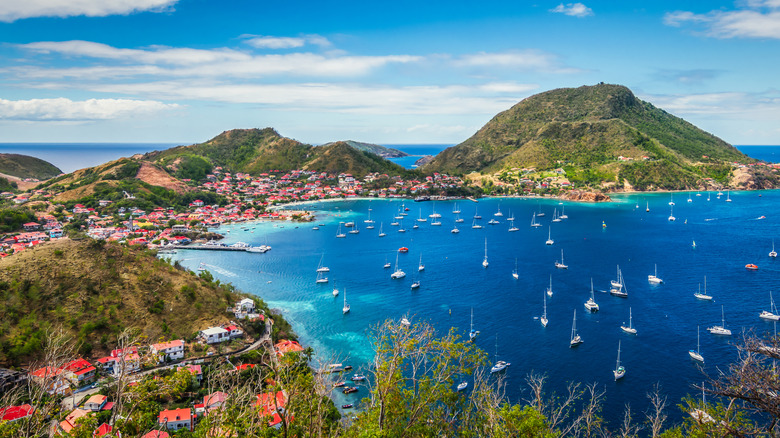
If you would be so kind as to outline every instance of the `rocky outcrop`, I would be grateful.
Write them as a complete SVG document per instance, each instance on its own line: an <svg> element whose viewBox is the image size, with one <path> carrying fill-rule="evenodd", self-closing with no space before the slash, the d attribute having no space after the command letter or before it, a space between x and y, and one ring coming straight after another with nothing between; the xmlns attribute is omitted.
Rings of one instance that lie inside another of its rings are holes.
<svg viewBox="0 0 780 438"><path fill-rule="evenodd" d="M597 192L592 192L576 190L572 190L560 196L560 198L571 201L586 202L610 202L611 198L603 193Z"/></svg>
<svg viewBox="0 0 780 438"><path fill-rule="evenodd" d="M415 161L414 165L419 166L417 167L423 166L429 163L434 159L434 155L425 155Z"/></svg>

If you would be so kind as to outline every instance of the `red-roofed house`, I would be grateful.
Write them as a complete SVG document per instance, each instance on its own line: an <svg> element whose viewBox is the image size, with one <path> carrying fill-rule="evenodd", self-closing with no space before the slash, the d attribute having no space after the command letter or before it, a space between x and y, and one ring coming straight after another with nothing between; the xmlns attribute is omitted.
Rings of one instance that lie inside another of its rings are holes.
<svg viewBox="0 0 780 438"><path fill-rule="evenodd" d="M70 383L69 379L64 376L61 369L52 367L46 367L35 370L31 374L32 378L44 386L49 394L68 395L71 393Z"/></svg>
<svg viewBox="0 0 780 438"><path fill-rule="evenodd" d="M167 360L170 361L175 361L184 357L184 352L185 342L182 340L175 340L163 343L152 344L150 348L151 355L159 355L159 360L161 363Z"/></svg>
<svg viewBox="0 0 780 438"><path fill-rule="evenodd" d="M294 352L299 352L303 351L303 348L298 342L289 340L283 340L278 343L274 345L277 352L277 355L282 356L287 353Z"/></svg>
<svg viewBox="0 0 780 438"><path fill-rule="evenodd" d="M74 385L80 386L84 383L93 379L96 374L96 368L89 362L82 358L79 358L65 365L63 369L72 381Z"/></svg>
<svg viewBox="0 0 780 438"><path fill-rule="evenodd" d="M112 432L113 431L113 427L105 423L103 423L94 431L93 436L94 437L99 437L104 436ZM117 436L121 437L121 433L120 434L119 432Z"/></svg>
<svg viewBox="0 0 780 438"><path fill-rule="evenodd" d="M60 429L66 433L70 433L70 432L76 425L76 421L80 418L87 416L91 412L78 408L77 408L69 414L65 419L59 423Z"/></svg>
<svg viewBox="0 0 780 438"><path fill-rule="evenodd" d="M261 418L266 417L270 417L269 426L277 428L281 426L282 419L278 412L283 412L286 405L286 396L283 391L279 391L274 394L270 392L257 395L257 400L256 405L259 409L259 414Z"/></svg>
<svg viewBox="0 0 780 438"><path fill-rule="evenodd" d="M242 337L244 334L243 330L241 330L238 326L234 325L230 325L225 327L225 328L229 333L230 338Z"/></svg>
<svg viewBox="0 0 780 438"><path fill-rule="evenodd" d="M28 404L24 404L19 406L11 406L0 408L0 421L8 421L10 422L18 420L34 413L35 409L34 407Z"/></svg>
<svg viewBox="0 0 780 438"><path fill-rule="evenodd" d="M160 425L164 425L168 430L178 430L184 428L192 431L193 427L193 417L191 409L187 408L181 408L183 409L164 410L159 413L158 422Z"/></svg>
<svg viewBox="0 0 780 438"><path fill-rule="evenodd" d="M108 397L104 395L96 394L92 396L84 403L84 408L93 412L100 411L106 404Z"/></svg>
<svg viewBox="0 0 780 438"><path fill-rule="evenodd" d="M167 432L163 431L151 431L141 437L142 438L169 438L170 436Z"/></svg>

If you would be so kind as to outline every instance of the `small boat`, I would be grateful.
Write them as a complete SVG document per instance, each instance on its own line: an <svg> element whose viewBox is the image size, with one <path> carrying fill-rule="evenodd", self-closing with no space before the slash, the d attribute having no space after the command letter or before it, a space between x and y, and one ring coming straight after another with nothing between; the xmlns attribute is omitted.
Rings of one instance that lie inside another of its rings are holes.
<svg viewBox="0 0 780 438"><path fill-rule="evenodd" d="M343 369L346 371L352 370L353 368L353 366L349 365L345 365Z"/></svg>
<svg viewBox="0 0 780 438"><path fill-rule="evenodd" d="M317 226L315 226L311 229L314 230L319 230L319 227Z"/></svg>
<svg viewBox="0 0 780 438"><path fill-rule="evenodd" d="M560 220L561 219L568 219L568 215L565 214L565 206L562 206L562 213L558 216Z"/></svg>
<svg viewBox="0 0 780 438"><path fill-rule="evenodd" d="M555 240L551 239L551 229L552 228L548 227L548 238L545 243L547 245L553 245Z"/></svg>
<svg viewBox="0 0 780 438"><path fill-rule="evenodd" d="M457 215L461 213L461 210L459 208L457 203L455 203L452 213Z"/></svg>
<svg viewBox="0 0 780 438"><path fill-rule="evenodd" d="M466 389L468 385L468 382L464 381L457 385L457 391L461 391Z"/></svg>
<svg viewBox="0 0 780 438"><path fill-rule="evenodd" d="M548 321L546 309L546 301L547 295L543 293L543 313L541 317L540 316L540 321L543 326L543 327L547 327Z"/></svg>
<svg viewBox="0 0 780 438"><path fill-rule="evenodd" d="M594 296L593 281L591 277L591 283L590 298L586 301L584 305L587 310L591 312L594 312L599 311L599 306L595 301Z"/></svg>
<svg viewBox="0 0 780 438"><path fill-rule="evenodd" d="M649 206L649 201L646 201L646 212L649 212L650 211Z"/></svg>
<svg viewBox="0 0 780 438"><path fill-rule="evenodd" d="M387 257L386 260L386 261L384 265L382 266L386 269L391 267L392 266L391 263L387 261Z"/></svg>
<svg viewBox="0 0 780 438"><path fill-rule="evenodd" d="M485 253L484 258L482 264L483 267L486 268L488 267L487 249L487 241L485 237Z"/></svg>
<svg viewBox="0 0 780 438"><path fill-rule="evenodd" d="M365 381L366 379L365 375L361 375L357 374L353 376L352 376L350 380L355 381Z"/></svg>
<svg viewBox="0 0 780 438"><path fill-rule="evenodd" d="M728 202L732 202L732 200L730 198L730 191L727 190L727 199L724 201Z"/></svg>
<svg viewBox="0 0 780 438"><path fill-rule="evenodd" d="M694 239L692 242L692 248L695 249L696 247L696 243Z"/></svg>
<svg viewBox="0 0 780 438"><path fill-rule="evenodd" d="M335 383L334 382L334 387L343 387L347 384L346 383L345 381L340 381Z"/></svg>
<svg viewBox="0 0 780 438"><path fill-rule="evenodd" d="M400 247L398 251L398 252L403 253L407 253L409 249L407 248L409 247Z"/></svg>
<svg viewBox="0 0 780 438"><path fill-rule="evenodd" d="M703 294L701 292L701 284L699 284L699 291L696 293L694 293L694 297L701 300L711 300L714 298L706 293L706 275L704 278L705 290Z"/></svg>
<svg viewBox="0 0 780 438"><path fill-rule="evenodd" d="M731 330L725 328L725 324L724 309L722 304L722 324L719 326L715 325L706 329L712 334L729 336L732 334Z"/></svg>
<svg viewBox="0 0 780 438"><path fill-rule="evenodd" d="M494 214L495 217L503 217L503 214L500 209L500 202L497 208L497 212L495 213Z"/></svg>
<svg viewBox="0 0 780 438"><path fill-rule="evenodd" d="M670 216L668 218L669 221L675 221L676 219L673 215L673 207L670 207Z"/></svg>
<svg viewBox="0 0 780 438"><path fill-rule="evenodd" d="M575 308L574 313L573 322L570 341L570 349L571 347L575 347L577 346L583 342L582 338L577 334L576 329L576 310Z"/></svg>
<svg viewBox="0 0 780 438"><path fill-rule="evenodd" d="M324 254L323 254L316 270L316 272L328 272L330 271L328 267L323 265Z"/></svg>
<svg viewBox="0 0 780 438"><path fill-rule="evenodd" d="M619 343L618 352L616 366L615 370L613 371L614 377L616 381L624 377L626 372L625 367L623 367L620 363L620 341L619 339Z"/></svg>
<svg viewBox="0 0 780 438"><path fill-rule="evenodd" d="M495 219L490 219L488 222L488 224L494 225L499 224L499 221Z"/></svg>
<svg viewBox="0 0 780 438"><path fill-rule="evenodd" d="M618 265L617 272L617 279L611 281L611 287L609 291L611 295L623 298L628 298L627 290L622 273Z"/></svg>
<svg viewBox="0 0 780 438"><path fill-rule="evenodd" d="M418 229L419 227L417 223L414 223L412 227L414 229Z"/></svg>
<svg viewBox="0 0 780 438"><path fill-rule="evenodd" d="M780 319L780 315L777 310L775 303L774 303L771 291L770 292L770 311L765 311L767 310L762 311L759 317L766 320L779 321Z"/></svg>
<svg viewBox="0 0 780 438"><path fill-rule="evenodd" d="M661 278L657 277L657 265L656 263L654 274L650 275L648 275L648 282L654 284L659 284L664 282Z"/></svg>
<svg viewBox="0 0 780 438"><path fill-rule="evenodd" d="M632 334L637 334L637 330L633 327L632 322L632 317L631 308L629 308L629 326L621 325L621 330L622 330L627 333Z"/></svg>
<svg viewBox="0 0 780 438"><path fill-rule="evenodd" d="M457 227L456 223L451 231L452 234L458 234L460 231Z"/></svg>
<svg viewBox="0 0 780 438"><path fill-rule="evenodd" d="M421 284L419 280L415 280L411 285L411 289L417 289L419 288Z"/></svg>
<svg viewBox="0 0 780 438"><path fill-rule="evenodd" d="M325 273L321 272L318 272L318 274L317 278L315 282L319 284L326 283L328 283L328 277L327 277L323 275Z"/></svg>
<svg viewBox="0 0 780 438"><path fill-rule="evenodd" d="M364 219L364 223L369 224L373 224L374 222L371 218L371 213L372 209L370 206L368 209L368 217L365 221Z"/></svg>
<svg viewBox="0 0 780 438"><path fill-rule="evenodd" d="M483 227L483 226L476 223L476 219L473 220L472 229L482 229Z"/></svg>
<svg viewBox="0 0 780 438"><path fill-rule="evenodd" d="M519 279L519 277L517 269L517 257L515 260L515 268L512 273L512 277L515 279Z"/></svg>
<svg viewBox="0 0 780 438"><path fill-rule="evenodd" d="M669 201L668 205L672 206L676 205L675 204L673 200L673 194L670 193L670 203Z"/></svg>
<svg viewBox="0 0 780 438"><path fill-rule="evenodd" d="M777 251L776 253L774 245L774 241L773 239L772 250L769 254L770 257L775 258L777 257Z"/></svg>
<svg viewBox="0 0 780 438"><path fill-rule="evenodd" d="M343 314L346 314L350 312L350 306L346 299L346 287L344 288L343 305L343 310L342 308Z"/></svg>
<svg viewBox="0 0 780 438"><path fill-rule="evenodd" d="M410 327L411 323L410 322L406 317L402 317L401 322L400 320L400 325L403 327Z"/></svg>
<svg viewBox="0 0 780 438"><path fill-rule="evenodd" d="M514 225L513 220L509 220L510 222L510 228L507 230L510 232L515 232L519 231L519 228Z"/></svg>
<svg viewBox="0 0 780 438"><path fill-rule="evenodd" d="M353 408L353 404L349 403L350 404L344 404L340 407L342 407L342 409L346 409Z"/></svg>
<svg viewBox="0 0 780 438"><path fill-rule="evenodd" d="M351 221L345 223L345 227L349 227L348 228L356 226L355 225L355 223Z"/></svg>
<svg viewBox="0 0 780 438"><path fill-rule="evenodd" d="M700 342L699 326L697 326L697 349L695 350L689 350L689 356L693 359L700 362L704 362L704 358L703 357L700 353Z"/></svg>
<svg viewBox="0 0 780 438"><path fill-rule="evenodd" d="M532 220L530 226L533 227L541 227L541 224L537 222L536 221L536 213L533 213Z"/></svg>
<svg viewBox="0 0 780 438"><path fill-rule="evenodd" d="M471 320L470 325L469 340L472 341L480 334L480 332L476 330L474 330L473 325L473 306L471 309Z"/></svg>
<svg viewBox="0 0 780 438"><path fill-rule="evenodd" d="M556 268L561 269L568 269L568 265L564 264L563 250L561 250L561 258L560 262L556 260L555 265Z"/></svg>
<svg viewBox="0 0 780 438"><path fill-rule="evenodd" d="M475 213L473 217L473 219L478 220L483 218L478 214L477 209L477 207L475 207Z"/></svg>
<svg viewBox="0 0 780 438"><path fill-rule="evenodd" d="M551 274L550 276L550 282L548 287L546 290L546 294L551 297L552 297L553 293L552 286Z"/></svg>
<svg viewBox="0 0 780 438"><path fill-rule="evenodd" d="M758 266L754 264L746 264L745 267L747 270L751 270L753 271L758 270Z"/></svg>
<svg viewBox="0 0 780 438"><path fill-rule="evenodd" d="M382 227L382 223L380 223L380 230L378 236L379 237L385 237L386 235L387 234L383 232Z"/></svg>
<svg viewBox="0 0 780 438"><path fill-rule="evenodd" d="M496 362L492 367L490 373L493 374L505 370L508 366L512 365L510 363L503 361L499 361L498 358L497 337L497 334L496 337L496 352L495 356Z"/></svg>
<svg viewBox="0 0 780 438"><path fill-rule="evenodd" d="M419 222L427 222L427 218L422 217L422 211L421 207L419 211L419 216L417 220Z"/></svg>
<svg viewBox="0 0 780 438"><path fill-rule="evenodd" d="M337 297L339 294L339 290L336 288L335 283L335 279L334 282L334 287L332 291L332 293L333 297Z"/></svg>
<svg viewBox="0 0 780 438"><path fill-rule="evenodd" d="M346 234L341 231L341 222L338 227L336 237L339 238L345 238L346 236Z"/></svg>
<svg viewBox="0 0 780 438"><path fill-rule="evenodd" d="M405 277L406 275L404 271L400 269L400 268L398 264L398 252L396 255L395 271L391 274L391 279L400 279ZM401 252L400 249L399 252Z"/></svg>
<svg viewBox="0 0 780 438"><path fill-rule="evenodd" d="M358 388L356 387L350 387L346 386L342 391L344 394L348 394L353 393L358 391Z"/></svg>
<svg viewBox="0 0 780 438"><path fill-rule="evenodd" d="M198 271L204 271L206 270L206 266L204 262L201 262L198 267L197 270Z"/></svg>

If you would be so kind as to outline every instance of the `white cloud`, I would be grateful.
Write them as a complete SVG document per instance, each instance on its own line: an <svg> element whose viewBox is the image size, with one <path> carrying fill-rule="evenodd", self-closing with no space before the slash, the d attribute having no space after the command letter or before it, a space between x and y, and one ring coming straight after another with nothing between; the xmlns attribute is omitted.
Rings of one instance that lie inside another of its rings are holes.
<svg viewBox="0 0 780 438"><path fill-rule="evenodd" d="M0 22L10 22L20 19L36 17L54 17L85 16L96 17L112 15L124 15L137 12L148 11L158 12L167 10L179 0L5 0L0 2Z"/></svg>
<svg viewBox="0 0 780 438"><path fill-rule="evenodd" d="M726 92L716 93L653 95L640 98L648 101L661 108L679 116L689 115L694 116L736 119L776 121L780 118L780 93L774 89L759 93Z"/></svg>
<svg viewBox="0 0 780 438"><path fill-rule="evenodd" d="M759 38L780 39L780 0L747 0L744 8L730 11L714 11L704 14L697 14L687 11L678 11L667 13L664 18L664 23L670 26L679 27L685 24L692 24L704 26L704 34L711 37L720 38Z"/></svg>
<svg viewBox="0 0 780 438"><path fill-rule="evenodd" d="M555 13L561 13L569 16L580 17L580 18L589 16L593 15L592 9L586 6L582 3L569 3L565 4L561 3L556 7L548 11Z"/></svg>
<svg viewBox="0 0 780 438"><path fill-rule="evenodd" d="M56 54L72 57L83 57L110 61L121 64L134 63L145 65L118 65L59 69L23 68L3 71L16 71L26 77L30 74L36 77L54 77L58 75L76 78L95 79L96 74L102 77L116 77L143 74L160 76L247 77L255 78L259 76L278 75L349 77L367 74L374 69L395 63L407 63L419 61L422 57L405 55L370 56L326 55L311 53L268 54L258 55L226 48L220 48L208 50L185 48L153 47L146 49L125 49L88 41L75 41L53 42L48 41L18 45L17 48L42 54Z"/></svg>
<svg viewBox="0 0 780 438"><path fill-rule="evenodd" d="M325 37L318 35L305 35L307 36L295 37L258 36L245 36L249 37L245 42L250 46L261 49L282 49L299 48L309 44L316 45L322 47L330 47L331 45L330 41Z"/></svg>
<svg viewBox="0 0 780 438"><path fill-rule="evenodd" d="M464 55L454 60L456 66L488 68L503 67L523 71L531 71L557 73L572 73L579 72L579 70L562 66L556 55L536 50L525 50L523 51L491 52L483 52L472 54Z"/></svg>
<svg viewBox="0 0 780 438"><path fill-rule="evenodd" d="M178 108L178 104L167 104L156 101L152 101L121 99L92 99L81 101L75 101L65 98L55 98L51 99L11 100L0 99L0 120L53 121L82 121L115 119L138 115L155 113L161 111Z"/></svg>

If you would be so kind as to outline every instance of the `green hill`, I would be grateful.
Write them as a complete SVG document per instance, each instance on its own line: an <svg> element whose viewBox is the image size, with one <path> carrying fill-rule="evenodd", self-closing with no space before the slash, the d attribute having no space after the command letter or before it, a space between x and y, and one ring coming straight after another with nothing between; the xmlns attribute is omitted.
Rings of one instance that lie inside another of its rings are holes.
<svg viewBox="0 0 780 438"><path fill-rule="evenodd" d="M621 183L625 181L640 188L685 188L704 177L722 174L722 164L735 161L745 163L754 161L726 142L665 111L635 97L629 89L618 85L600 84L575 88L556 89L529 97L508 110L498 114L469 139L440 153L423 170L455 173L480 172L490 173L513 167L545 169L568 167L572 173L588 172L599 175L601 179ZM648 179L643 174L650 169L653 176Z"/></svg>
<svg viewBox="0 0 780 438"><path fill-rule="evenodd" d="M273 170L282 170L306 169L338 173L345 172L361 177L370 172L391 173L395 175L404 174L406 170L370 152L358 150L346 142L338 142L316 147L283 137L271 128L263 129L238 129L227 131L204 143L187 146L181 146L163 151L146 154L143 158L159 165L178 178L200 179L218 165L229 171L256 174Z"/></svg>
<svg viewBox="0 0 780 438"><path fill-rule="evenodd" d="M42 180L48 179L63 173L60 169L48 162L31 156L16 154L10 154L0 153L0 173L21 178L32 178Z"/></svg>
<svg viewBox="0 0 780 438"><path fill-rule="evenodd" d="M81 344L80 353L98 355L111 349L118 333L125 328L137 328L147 340L189 338L197 331L215 323L226 323L231 317L223 311L239 297L229 288L203 280L189 271L175 268L144 250L88 239L81 241L65 239L44 244L0 260L0 366L16 365L37 359L47 330L62 328Z"/></svg>
<svg viewBox="0 0 780 438"><path fill-rule="evenodd" d="M400 150L375 144L354 141L352 140L346 140L345 143L355 149L375 154L383 158L395 158L408 156L408 154ZM321 146L328 146L333 144L336 142L330 142Z"/></svg>

